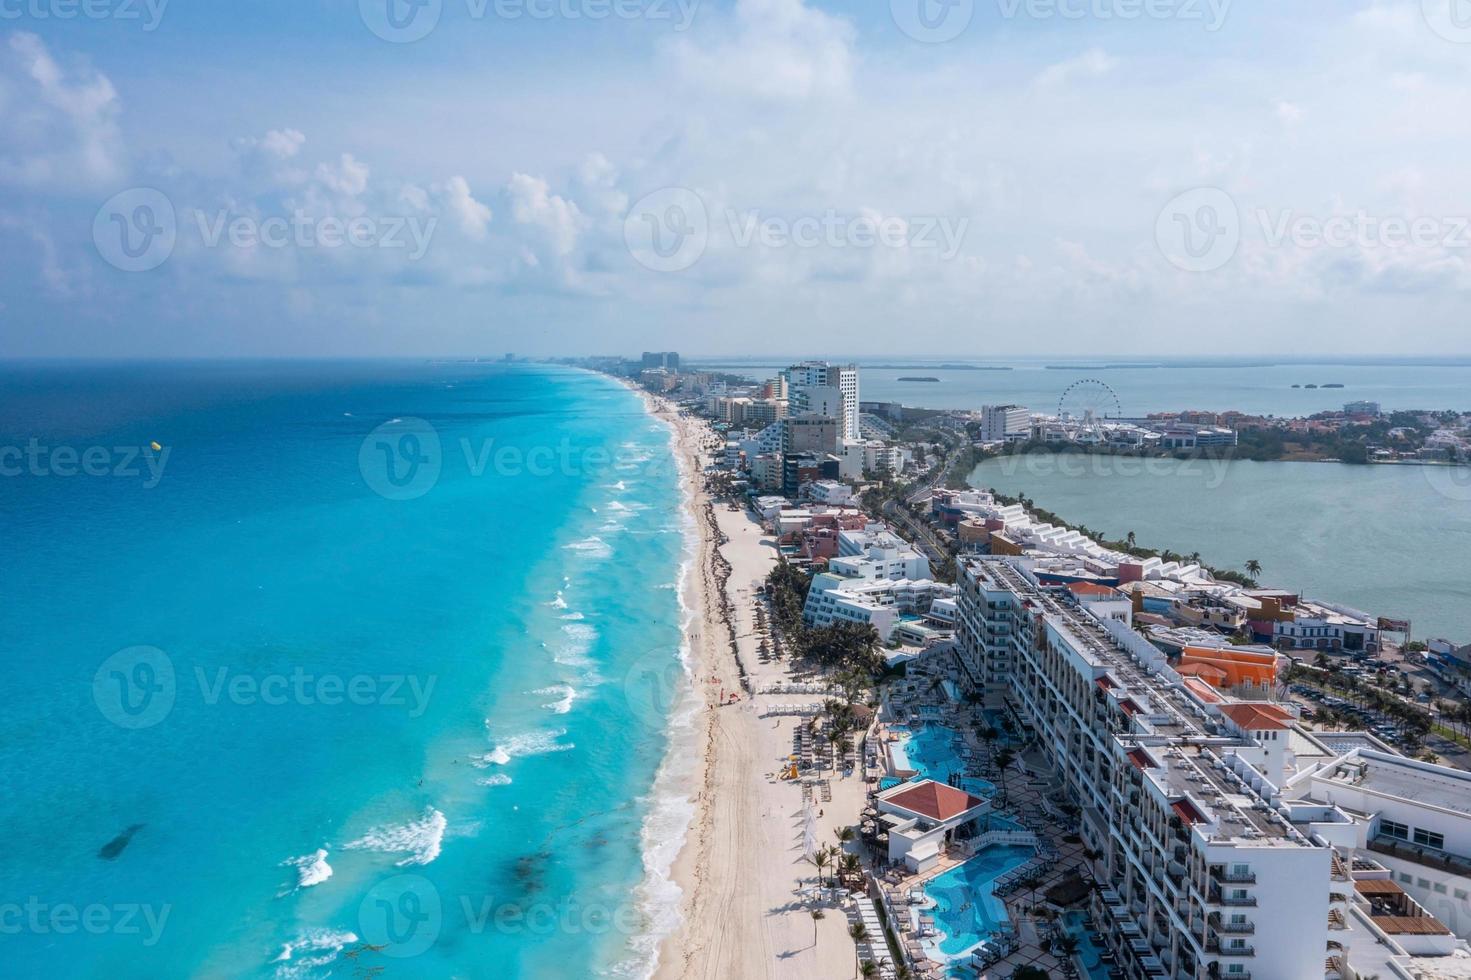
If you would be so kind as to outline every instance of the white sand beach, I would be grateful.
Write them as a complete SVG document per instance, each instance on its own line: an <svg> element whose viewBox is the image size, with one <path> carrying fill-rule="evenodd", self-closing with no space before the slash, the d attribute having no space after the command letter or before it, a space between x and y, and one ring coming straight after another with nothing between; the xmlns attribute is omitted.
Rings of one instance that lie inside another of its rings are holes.
<svg viewBox="0 0 1471 980"><path fill-rule="evenodd" d="M702 482L703 461L719 443L705 422L681 416L668 402L650 397L652 412L675 425L700 541L688 600L696 611L691 663L698 694L706 705L697 724L701 759L691 791L697 810L672 874L682 891L682 924L663 942L655 976L661 980L779 977L800 980L838 980L854 974L855 949L842 908L816 905L803 892L815 883L817 871L803 854L804 803L801 785L779 779L780 765L791 753L797 717L761 717L773 705L814 701L813 695L751 694L791 679L782 661L762 664L757 656L754 593L777 560L776 543L747 511L712 501ZM818 844L835 844L837 827L855 822L865 797L861 775L832 775L830 801L814 793ZM723 606L716 551L730 567ZM740 659L731 656L732 631ZM813 907L823 908L823 918L813 918ZM734 692L739 700L721 705Z"/></svg>

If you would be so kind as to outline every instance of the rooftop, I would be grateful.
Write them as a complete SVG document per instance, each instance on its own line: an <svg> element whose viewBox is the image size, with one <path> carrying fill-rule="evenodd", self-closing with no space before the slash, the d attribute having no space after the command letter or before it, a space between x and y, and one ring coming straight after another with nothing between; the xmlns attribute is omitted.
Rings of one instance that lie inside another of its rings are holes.
<svg viewBox="0 0 1471 980"><path fill-rule="evenodd" d="M1264 793L1276 792L1231 750L1253 743L1224 731L1188 691L1186 683L1165 665L1163 656L1140 635L1135 650L1142 656L1147 651L1158 655L1157 667L1146 663L1124 646L1130 633L1119 623L1120 635L1114 635L1097 619L1041 587L1008 561L993 559L969 559L965 563L972 573L1020 597L1034 615L1040 615L1098 675L1107 696L1134 707L1129 713L1135 730L1114 733L1134 761L1172 802L1189 797L1191 806L1205 817L1199 831L1215 840L1242 840L1256 844L1304 846L1309 843L1276 809Z"/></svg>
<svg viewBox="0 0 1471 980"><path fill-rule="evenodd" d="M1319 776L1369 792L1387 796L1414 800L1419 803L1462 813L1466 813L1466 801L1471 798L1471 772L1360 748Z"/></svg>
<svg viewBox="0 0 1471 980"><path fill-rule="evenodd" d="M901 786L880 795L880 799L887 803L921 815L935 822L944 822L960 816L968 811L985 805L986 801L956 788L931 780L927 780L908 786Z"/></svg>
<svg viewBox="0 0 1471 980"><path fill-rule="evenodd" d="M1294 719L1291 713L1279 706L1269 703L1235 703L1223 705L1220 709L1223 715L1229 718L1244 730L1252 731L1263 730L1287 730Z"/></svg>

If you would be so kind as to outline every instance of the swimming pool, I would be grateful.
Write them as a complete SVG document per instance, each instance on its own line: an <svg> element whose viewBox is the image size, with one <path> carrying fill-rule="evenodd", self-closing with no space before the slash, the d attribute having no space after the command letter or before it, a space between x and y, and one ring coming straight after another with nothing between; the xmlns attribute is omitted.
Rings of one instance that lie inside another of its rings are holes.
<svg viewBox="0 0 1471 980"><path fill-rule="evenodd" d="M1022 740L1015 736L1007 733L1006 724L1008 720L1005 711L993 708L983 709L983 714L989 724L998 734L998 744L1011 747L1016 747L1020 745Z"/></svg>
<svg viewBox="0 0 1471 980"><path fill-rule="evenodd" d="M959 956L998 932L1001 925L1007 921L1004 903L993 895L992 888L995 879L1027 862L1033 855L1033 848L1021 846L993 846L981 851L974 857L933 879L924 886L924 891L935 903L932 913L938 931L942 933L938 946L939 952L948 957Z"/></svg>
<svg viewBox="0 0 1471 980"><path fill-rule="evenodd" d="M967 765L958 748L959 736L953 729L939 725L926 725L918 729L894 728L900 735L900 741L891 747L895 768L917 771L916 779L930 779L951 784L951 777L956 775L958 786L974 795L988 797L994 794L996 787L987 780L963 775Z"/></svg>
<svg viewBox="0 0 1471 980"><path fill-rule="evenodd" d="M1086 923L1086 914L1078 909L1066 913L1062 919L1063 930L1078 942L1077 954L1090 980L1110 980L1111 968L1100 960L1103 950L1091 941Z"/></svg>

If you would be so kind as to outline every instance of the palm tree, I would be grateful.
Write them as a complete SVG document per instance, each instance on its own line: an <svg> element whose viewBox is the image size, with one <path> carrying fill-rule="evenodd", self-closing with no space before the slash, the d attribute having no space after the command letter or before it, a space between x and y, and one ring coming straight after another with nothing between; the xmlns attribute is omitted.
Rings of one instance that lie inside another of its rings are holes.
<svg viewBox="0 0 1471 980"><path fill-rule="evenodd" d="M819 908L812 908L810 912L814 925L814 940L813 944L814 948L817 946L818 938L817 923L825 917L823 910Z"/></svg>
<svg viewBox="0 0 1471 980"><path fill-rule="evenodd" d="M1003 748L994 756L994 761L998 769L1001 782L1001 805L1005 805L1008 798L1006 783L1006 770L1016 758L1013 750L1009 748Z"/></svg>
<svg viewBox="0 0 1471 980"><path fill-rule="evenodd" d="M861 961L859 968L859 975L866 980L871 980L871 978L878 976L879 970L877 964L872 961Z"/></svg>
<svg viewBox="0 0 1471 980"><path fill-rule="evenodd" d="M861 922L853 924L849 928L849 936L857 943L862 943L868 940L868 932L865 924Z"/></svg>
<svg viewBox="0 0 1471 980"><path fill-rule="evenodd" d="M1249 576L1255 579L1261 573L1262 569L1261 563L1255 559L1251 559L1246 562L1244 567Z"/></svg>
<svg viewBox="0 0 1471 980"><path fill-rule="evenodd" d="M825 881L824 870L829 863L830 855L828 848L825 845L820 847L809 859L811 863L815 866L818 872L819 886L825 885Z"/></svg>
<svg viewBox="0 0 1471 980"><path fill-rule="evenodd" d="M1069 957L1076 953L1079 947L1079 943L1075 936L1065 934L1056 941L1056 949L1066 957Z"/></svg>
<svg viewBox="0 0 1471 980"><path fill-rule="evenodd" d="M839 828L835 831L835 835L840 842L845 843L849 843L854 839L855 835L853 828L846 825Z"/></svg>

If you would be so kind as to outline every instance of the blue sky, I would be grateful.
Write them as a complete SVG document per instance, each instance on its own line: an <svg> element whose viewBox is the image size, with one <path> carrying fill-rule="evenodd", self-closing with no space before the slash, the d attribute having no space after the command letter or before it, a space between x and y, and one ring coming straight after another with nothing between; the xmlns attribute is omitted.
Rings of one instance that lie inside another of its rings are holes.
<svg viewBox="0 0 1471 980"><path fill-rule="evenodd" d="M1312 6L1192 0L901 0L853 7L791 0L433 0L417 12L402 0L261 0L238 4L131 0L0 0L0 356L348 355L615 352L670 348L707 353L919 352L974 356L1041 352L1190 354L1471 352L1465 324L1471 277L1465 162L1471 155L1471 29L1450 18L1452 0L1361 0Z"/></svg>

